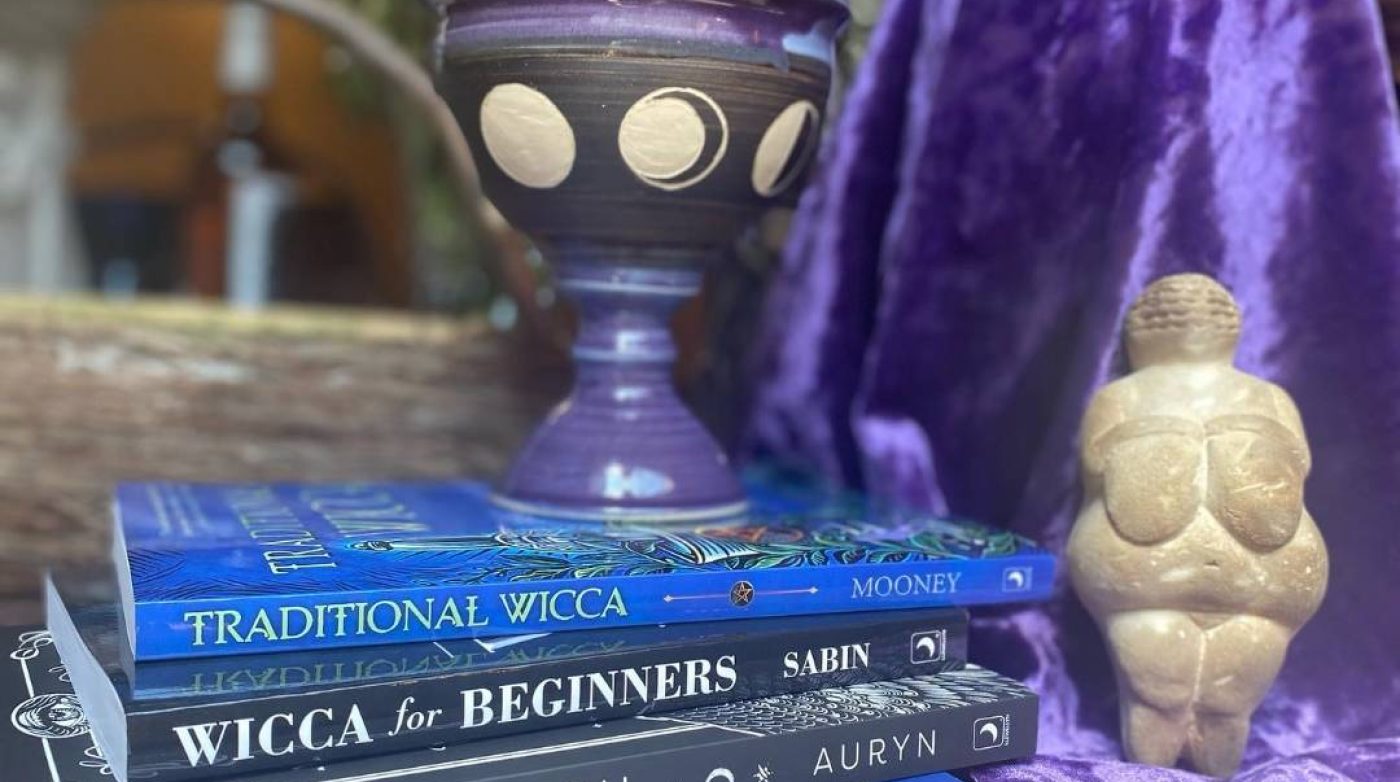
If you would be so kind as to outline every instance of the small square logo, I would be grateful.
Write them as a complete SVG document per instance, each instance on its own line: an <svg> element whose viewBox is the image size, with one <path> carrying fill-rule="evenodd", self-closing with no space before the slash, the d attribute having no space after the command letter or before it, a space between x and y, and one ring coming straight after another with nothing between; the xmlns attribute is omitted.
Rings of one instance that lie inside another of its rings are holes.
<svg viewBox="0 0 1400 782"><path fill-rule="evenodd" d="M977 751L989 750L1007 746L1010 742L1009 721L1009 715L999 715L977 719L973 726L973 748Z"/></svg>
<svg viewBox="0 0 1400 782"><path fill-rule="evenodd" d="M1009 567L1004 570L1002 581L1002 592L1025 592L1030 590L1032 586L1032 569L1024 567Z"/></svg>
<svg viewBox="0 0 1400 782"><path fill-rule="evenodd" d="M915 633L911 635L910 648L910 660L913 665L945 662L946 656L947 630L941 629L932 631Z"/></svg>

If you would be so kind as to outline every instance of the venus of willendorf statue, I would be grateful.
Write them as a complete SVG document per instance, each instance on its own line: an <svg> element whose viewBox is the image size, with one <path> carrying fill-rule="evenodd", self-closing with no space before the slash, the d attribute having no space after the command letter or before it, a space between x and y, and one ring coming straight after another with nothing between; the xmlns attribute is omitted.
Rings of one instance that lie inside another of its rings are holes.
<svg viewBox="0 0 1400 782"><path fill-rule="evenodd" d="M667 321L676 306L697 292L708 261L769 206L793 202L816 145L832 75L834 40L849 14L838 0L434 0L444 13L439 87L456 114L478 164L485 192L509 221L535 239L557 274L559 288L578 305L581 326L573 352L577 371L574 392L528 442L497 492L497 502L515 510L574 518L686 521L724 517L744 511L746 499L720 448L680 401L670 383L674 349Z"/></svg>
<svg viewBox="0 0 1400 782"><path fill-rule="evenodd" d="M1128 313L1124 336L1132 373L1097 392L1081 427L1085 501L1068 541L1068 560L1075 590L1097 620L1107 640L1118 678L1123 742L1130 760L1170 767L1183 757L1202 773L1225 777L1239 768L1252 714L1276 677L1292 637L1318 608L1326 587L1328 564L1324 543L1302 500L1311 458L1298 411L1284 390L1231 366L1240 334L1240 312L1228 291L1206 276L1185 274L1162 278L1147 288Z"/></svg>

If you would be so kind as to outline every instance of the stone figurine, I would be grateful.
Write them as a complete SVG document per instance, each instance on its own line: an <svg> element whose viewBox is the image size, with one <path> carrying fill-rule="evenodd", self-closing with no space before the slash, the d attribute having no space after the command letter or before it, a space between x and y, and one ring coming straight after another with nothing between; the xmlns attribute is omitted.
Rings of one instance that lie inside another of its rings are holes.
<svg viewBox="0 0 1400 782"><path fill-rule="evenodd" d="M1201 773L1225 777L1239 768L1248 735L1251 715L1275 679L1292 637L1318 608L1326 588L1328 564L1324 542L1302 499L1311 457L1298 410L1283 389L1231 366L1242 326L1240 312L1230 293L1207 276L1184 274L1160 278L1146 289L1126 316L1125 340L1131 373L1100 390L1092 400L1082 426L1083 505L1069 538L1067 557L1074 588L1105 634L1118 679L1123 744L1131 761L1171 767L1184 758Z"/></svg>

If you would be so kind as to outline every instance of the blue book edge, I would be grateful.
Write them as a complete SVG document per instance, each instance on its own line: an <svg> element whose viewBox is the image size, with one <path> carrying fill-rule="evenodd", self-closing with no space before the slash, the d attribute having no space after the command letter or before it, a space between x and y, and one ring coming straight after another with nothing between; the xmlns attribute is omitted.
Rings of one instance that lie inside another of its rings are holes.
<svg viewBox="0 0 1400 782"><path fill-rule="evenodd" d="M535 519L524 528L518 515L454 521L448 531L467 531L467 535L405 535L396 541L360 540L337 551L337 557L366 552L385 557L349 574L369 580L357 588L338 575L336 581L297 579L297 588L280 592L265 588L256 593L197 593L218 580L225 559L233 557L246 572L250 541L192 546L162 545L135 551L129 546L127 516L119 498L114 509L113 557L119 569L127 636L138 660L305 649L675 622L1035 600L1049 595L1054 575L1054 557L1009 533L993 531L1000 553L983 556L981 550L920 559L899 538L861 520L871 540L858 539L854 548L822 548L829 540L818 535L784 543L745 545L743 538L789 530L760 524L704 536L668 528L618 530ZM202 557L178 585L179 599L137 600L146 582L131 568L132 556L182 560ZM643 561L659 552L692 560L663 563L650 572L635 572L612 561L651 545ZM909 528L927 536L935 523L940 532L990 529L924 517ZM372 490L429 491L435 487L459 490L469 484L367 484ZM281 490L333 490L335 484L282 485ZM528 568L565 567L566 574L543 578ZM471 578L460 574L496 566L492 578ZM237 488L183 485L184 490L212 492ZM787 506L785 516L804 516L802 502ZM575 563L575 544L585 554L603 558ZM464 515L485 507L473 498ZM855 556L850 565L828 560ZM813 517L828 512L813 504ZM774 550L792 555L774 560ZM150 484L123 486L129 492ZM843 507L844 514L865 512Z"/></svg>

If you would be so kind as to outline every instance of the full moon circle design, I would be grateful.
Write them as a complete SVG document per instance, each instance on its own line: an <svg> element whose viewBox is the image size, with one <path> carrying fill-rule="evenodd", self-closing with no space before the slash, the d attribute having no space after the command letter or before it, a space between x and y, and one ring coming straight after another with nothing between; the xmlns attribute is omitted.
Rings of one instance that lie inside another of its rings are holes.
<svg viewBox="0 0 1400 782"><path fill-rule="evenodd" d="M505 174L523 186L536 189L548 189L560 185L571 172L577 156L575 135L567 119L554 103L541 92L519 82L497 85L485 96L480 107L480 124L483 141L490 157Z"/></svg>
<svg viewBox="0 0 1400 782"><path fill-rule="evenodd" d="M622 119L618 134L618 148L626 165L645 184L663 190L673 191L688 188L706 179L723 159L728 148L730 131L727 118L721 108L708 94L696 89L672 87L654 91L635 102Z"/></svg>
<svg viewBox="0 0 1400 782"><path fill-rule="evenodd" d="M763 197L775 196L787 189L798 178L815 147L820 114L816 106L811 101L803 100L790 104L773 121L765 132L759 144L754 161L752 183L756 192Z"/></svg>

